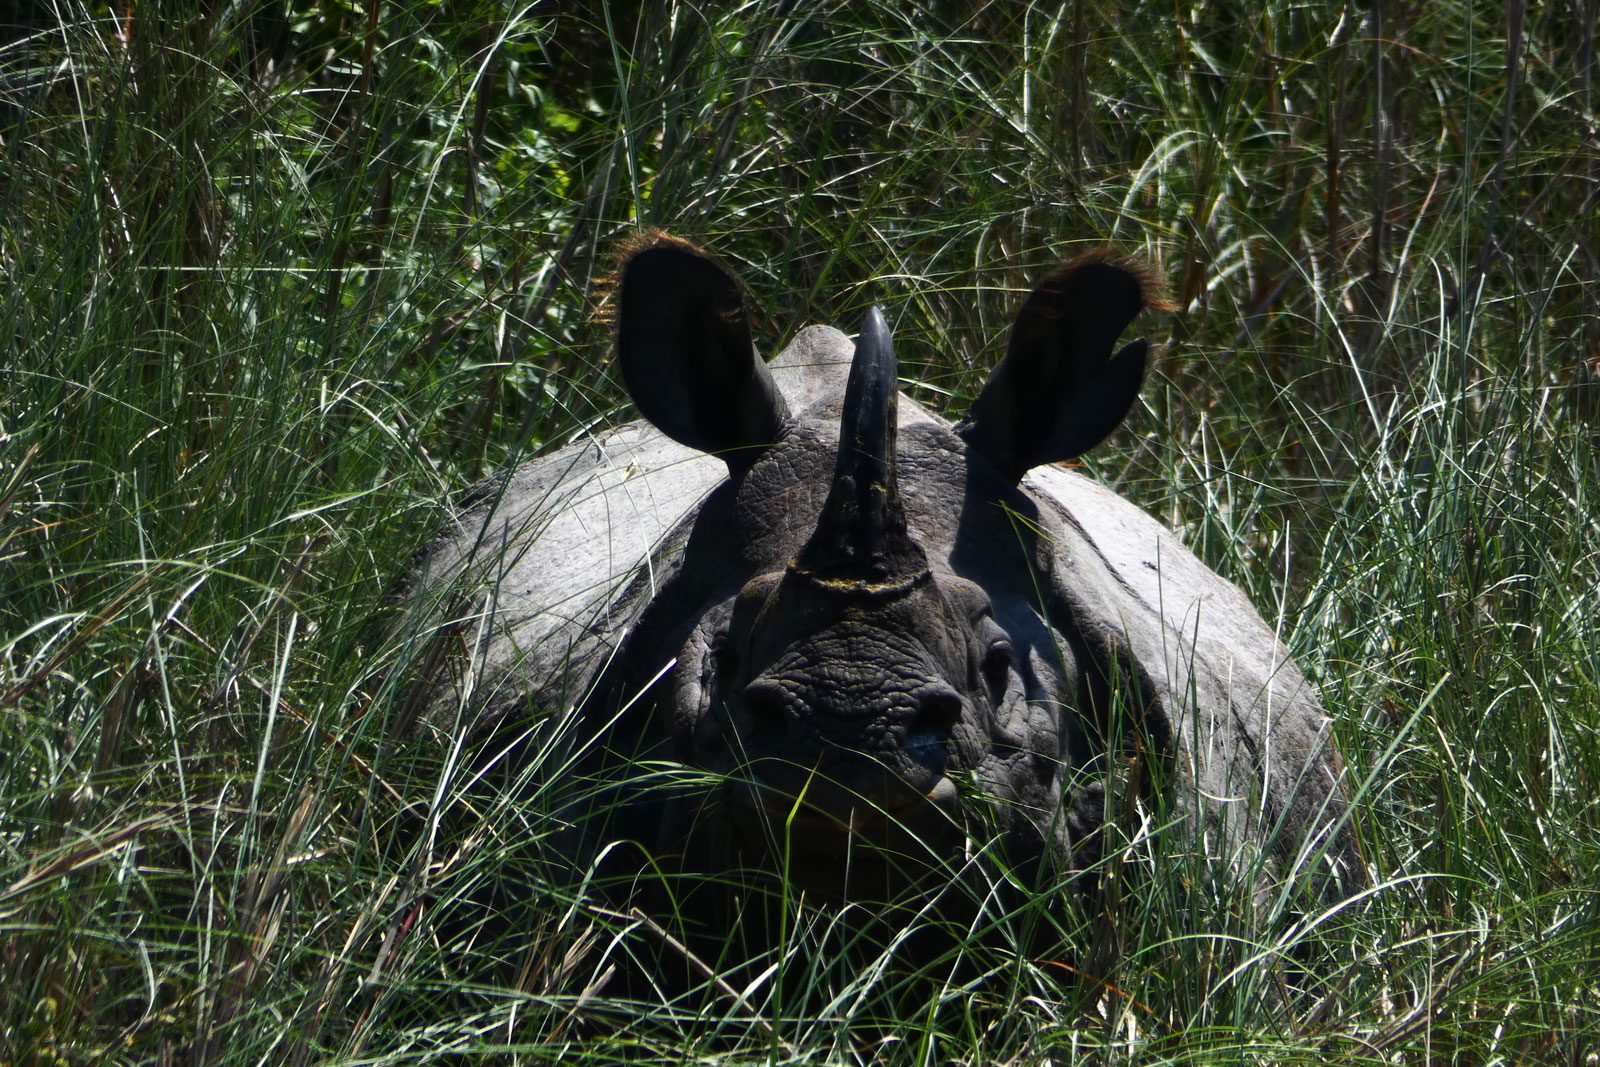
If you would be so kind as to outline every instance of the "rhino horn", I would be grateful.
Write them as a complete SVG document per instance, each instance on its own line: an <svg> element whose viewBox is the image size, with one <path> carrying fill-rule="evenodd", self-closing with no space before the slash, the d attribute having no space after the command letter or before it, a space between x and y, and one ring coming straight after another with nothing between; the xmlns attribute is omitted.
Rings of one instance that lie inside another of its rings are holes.
<svg viewBox="0 0 1600 1067"><path fill-rule="evenodd" d="M920 583L929 573L925 554L910 537L895 473L898 381L896 360L889 328L879 307L871 308L857 340L843 402L837 460L830 490L816 530L791 566L791 571L824 587L844 591L891 593Z"/></svg>

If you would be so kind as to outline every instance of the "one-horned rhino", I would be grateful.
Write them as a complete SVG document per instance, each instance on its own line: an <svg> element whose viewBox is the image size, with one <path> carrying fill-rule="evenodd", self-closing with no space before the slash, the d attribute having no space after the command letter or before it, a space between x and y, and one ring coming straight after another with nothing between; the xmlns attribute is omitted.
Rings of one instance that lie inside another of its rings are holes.
<svg viewBox="0 0 1600 1067"><path fill-rule="evenodd" d="M1017 870L1079 878L1097 867L1103 828L1132 754L1185 840L1205 849L1207 872L1246 876L1258 894L1288 873L1326 895L1363 879L1328 718L1287 651L1240 591L1204 566L1167 530L1102 485L1057 465L1092 448L1123 421L1143 382L1147 342L1116 339L1155 298L1149 271L1104 252L1058 266L1024 301L1000 364L957 425L899 394L891 336L881 313L871 310L856 340L828 327L807 328L769 365L756 355L739 284L707 254L679 239L651 233L620 257L614 301L618 367L643 419L577 441L488 484L431 553L422 587L468 589L471 671L446 704L471 716L467 733L535 717L563 724L598 779L615 779L604 833L632 839L657 863L687 858L699 870L783 864L786 878L823 895L844 896L956 863L996 844ZM661 767L695 771L689 789Z"/></svg>

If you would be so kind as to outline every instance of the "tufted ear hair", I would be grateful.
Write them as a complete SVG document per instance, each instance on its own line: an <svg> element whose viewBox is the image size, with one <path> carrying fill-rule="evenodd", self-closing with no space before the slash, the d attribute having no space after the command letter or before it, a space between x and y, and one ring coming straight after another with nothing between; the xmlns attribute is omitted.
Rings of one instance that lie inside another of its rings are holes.
<svg viewBox="0 0 1600 1067"><path fill-rule="evenodd" d="M1167 309L1152 269L1101 250L1059 266L1029 295L1013 327L1007 352L957 429L973 451L984 456L1014 485L1032 467L1080 455L1099 443L1121 423L1137 396L1145 369L1147 343L1141 337L1112 354L1115 340L1143 308Z"/></svg>
<svg viewBox="0 0 1600 1067"><path fill-rule="evenodd" d="M743 473L778 439L789 420L788 409L766 366L754 351L739 285L714 259L690 243L655 230L623 247L615 281L618 362L628 391L642 415L675 441L723 458L734 476Z"/></svg>

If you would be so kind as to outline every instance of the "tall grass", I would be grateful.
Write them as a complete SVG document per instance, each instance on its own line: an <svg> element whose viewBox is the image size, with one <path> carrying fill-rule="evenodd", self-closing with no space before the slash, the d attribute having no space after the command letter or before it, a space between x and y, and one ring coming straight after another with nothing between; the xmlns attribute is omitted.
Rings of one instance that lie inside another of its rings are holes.
<svg viewBox="0 0 1600 1067"><path fill-rule="evenodd" d="M1600 550L1595 420L1600 414L1600 220L1593 3L1467 5L1144 4L685 7L324 2L26 7L0 51L0 590L0 1064L643 1060L755 1062L1589 1062L1600 1053ZM1180 310L1142 328L1167 344L1131 423L1088 461L1092 472L1173 526L1208 563L1243 586L1321 687L1349 767L1376 891L1316 919L1322 964L1303 974L1282 960L1306 930L1224 899L1199 907L1181 871L1135 884L1110 918L1067 896L1037 897L985 922L1054 927L1071 953L1029 954L1026 936L1004 933L926 967L877 957L800 905L778 977L673 998L619 979L631 954L678 952L634 916L609 914L526 846L552 831L536 780L468 783L452 752L390 742L431 645L404 621L395 592L452 495L477 478L625 412L593 317L611 243L647 224L701 240L744 272L769 351L811 321L852 325L870 302L885 303L916 395L957 411L993 364L1027 281L1080 244L1109 242L1162 263ZM494 884L526 889L497 923Z"/></svg>

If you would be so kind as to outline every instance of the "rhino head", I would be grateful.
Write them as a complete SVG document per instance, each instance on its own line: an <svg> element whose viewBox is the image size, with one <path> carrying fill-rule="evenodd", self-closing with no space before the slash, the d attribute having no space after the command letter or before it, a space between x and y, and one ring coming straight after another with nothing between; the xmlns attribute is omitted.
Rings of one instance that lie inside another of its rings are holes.
<svg viewBox="0 0 1600 1067"><path fill-rule="evenodd" d="M1143 339L1114 351L1115 339L1150 300L1151 284L1142 270L1101 254L1061 266L1032 292L1013 327L1008 352L958 427L916 408L901 418L893 341L881 312L869 311L856 343L843 395L792 411L752 344L738 285L715 261L685 242L657 235L643 240L620 265L616 309L619 369L641 413L669 437L725 460L729 475L695 516L681 567L645 610L609 686L614 704L655 678L645 736L667 737L682 762L727 776L719 829L706 831L702 809L679 828L742 854L782 834L784 850L818 860L800 880L838 890L837 862L863 843L888 856L957 855L982 820L1026 863L1048 856L1085 867L1101 815L1103 672L1049 592L1052 549L1032 527L1033 504L1017 485L1029 468L1082 454L1118 426L1138 394L1147 354Z"/></svg>

